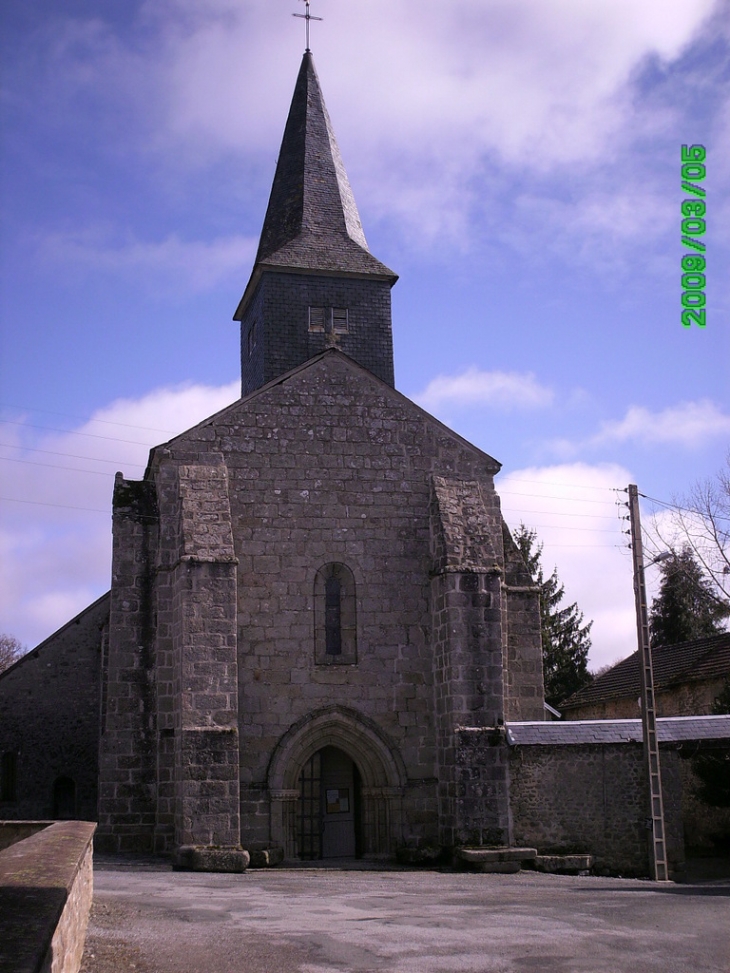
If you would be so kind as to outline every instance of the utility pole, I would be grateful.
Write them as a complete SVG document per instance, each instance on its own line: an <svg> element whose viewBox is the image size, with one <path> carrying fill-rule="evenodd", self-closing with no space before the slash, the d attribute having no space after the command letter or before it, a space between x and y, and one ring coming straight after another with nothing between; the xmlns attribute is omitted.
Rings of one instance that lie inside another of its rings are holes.
<svg viewBox="0 0 730 973"><path fill-rule="evenodd" d="M649 788L652 839L651 844L651 862L654 881L668 881L663 800L661 783L660 762L657 734L652 661L650 644L644 571L643 548L641 533L638 488L632 483L628 488L629 506L639 658L641 674L643 741L644 756Z"/></svg>

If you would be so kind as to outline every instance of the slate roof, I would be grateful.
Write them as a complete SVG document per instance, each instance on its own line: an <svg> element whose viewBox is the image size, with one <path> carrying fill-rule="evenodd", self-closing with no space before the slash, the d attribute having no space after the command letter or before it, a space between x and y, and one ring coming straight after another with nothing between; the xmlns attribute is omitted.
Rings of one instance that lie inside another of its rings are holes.
<svg viewBox="0 0 730 973"><path fill-rule="evenodd" d="M234 318L239 320L255 281L263 270L298 270L374 277L395 283L397 275L373 256L369 251L355 201L323 98L311 53L305 52L297 79L284 133L252 278Z"/></svg>
<svg viewBox="0 0 730 973"><path fill-rule="evenodd" d="M652 650L655 693L665 692L682 683L730 676L730 632L669 646L658 647ZM627 697L638 698L641 692L641 678L638 651L597 678L590 684L572 695L559 706L561 713L582 706L600 703Z"/></svg>
<svg viewBox="0 0 730 973"><path fill-rule="evenodd" d="M569 745L592 744L643 743L643 732L641 719L623 720L595 720L512 722L507 724L507 740L510 745ZM657 719L657 735L660 743L730 739L730 715L709 716L667 717Z"/></svg>

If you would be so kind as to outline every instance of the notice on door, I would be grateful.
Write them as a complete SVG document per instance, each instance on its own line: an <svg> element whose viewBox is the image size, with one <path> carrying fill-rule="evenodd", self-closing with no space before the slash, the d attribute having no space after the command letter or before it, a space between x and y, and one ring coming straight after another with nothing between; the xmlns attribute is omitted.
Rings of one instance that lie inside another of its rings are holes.
<svg viewBox="0 0 730 973"><path fill-rule="evenodd" d="M349 789L346 788L334 789L327 788L326 791L326 814L345 813L349 812Z"/></svg>

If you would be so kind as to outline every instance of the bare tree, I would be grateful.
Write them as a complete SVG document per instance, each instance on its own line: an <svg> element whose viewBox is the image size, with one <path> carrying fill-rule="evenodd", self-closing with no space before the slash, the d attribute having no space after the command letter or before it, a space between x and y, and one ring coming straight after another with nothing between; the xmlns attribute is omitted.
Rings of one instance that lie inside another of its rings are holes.
<svg viewBox="0 0 730 973"><path fill-rule="evenodd" d="M669 550L675 557L679 556L683 548L689 547L707 576L711 579L717 599L726 604L730 600L730 452L728 452L725 466L713 477L697 482L687 495L676 499L669 512L654 516L652 532L655 536L654 542L661 550Z"/></svg>
<svg viewBox="0 0 730 973"><path fill-rule="evenodd" d="M25 654L26 649L16 637L4 633L0 635L0 674Z"/></svg>

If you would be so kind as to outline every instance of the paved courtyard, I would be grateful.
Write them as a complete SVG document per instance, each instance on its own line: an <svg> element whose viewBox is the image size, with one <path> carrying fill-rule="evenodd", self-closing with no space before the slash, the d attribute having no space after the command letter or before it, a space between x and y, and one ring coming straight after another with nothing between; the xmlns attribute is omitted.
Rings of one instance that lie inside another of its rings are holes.
<svg viewBox="0 0 730 973"><path fill-rule="evenodd" d="M644 881L536 874L496 875L388 870L276 869L233 875L175 873L159 865L100 862L96 869L94 904L83 967L84 973L329 973L384 971L388 973L659 973L728 973L730 969L730 881L660 886Z"/></svg>

